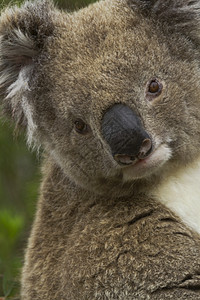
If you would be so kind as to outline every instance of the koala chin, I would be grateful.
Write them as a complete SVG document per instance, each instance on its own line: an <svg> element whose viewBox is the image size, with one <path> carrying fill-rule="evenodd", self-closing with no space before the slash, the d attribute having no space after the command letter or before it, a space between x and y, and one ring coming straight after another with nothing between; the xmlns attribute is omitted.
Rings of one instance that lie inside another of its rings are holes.
<svg viewBox="0 0 200 300"><path fill-rule="evenodd" d="M0 19L0 83L1 103L3 114L14 120L17 127L26 129L28 146L43 151L42 181L35 219L28 242L21 279L21 300L28 300L161 300L168 299L195 300L200 299L200 103L200 0L101 0L73 13L61 11L49 0L35 0L16 6L7 7L2 11Z"/></svg>

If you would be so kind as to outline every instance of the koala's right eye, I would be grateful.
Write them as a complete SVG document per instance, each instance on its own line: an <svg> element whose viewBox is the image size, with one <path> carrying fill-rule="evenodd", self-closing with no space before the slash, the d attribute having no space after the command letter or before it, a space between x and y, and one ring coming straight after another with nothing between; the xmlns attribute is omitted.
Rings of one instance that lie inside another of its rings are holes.
<svg viewBox="0 0 200 300"><path fill-rule="evenodd" d="M88 131L88 126L85 122L80 119L76 120L74 123L76 132L78 132L80 134L86 134Z"/></svg>
<svg viewBox="0 0 200 300"><path fill-rule="evenodd" d="M148 82L146 88L146 92L145 92L147 100L151 101L150 102L157 98L159 96L160 96L163 90L163 85L159 79L155 78L154 78Z"/></svg>
<svg viewBox="0 0 200 300"><path fill-rule="evenodd" d="M155 94L159 92L160 88L160 86L158 82L154 80L149 84L149 93Z"/></svg>
<svg viewBox="0 0 200 300"><path fill-rule="evenodd" d="M157 96L160 95L161 91L162 93L162 84L156 79L154 79L150 81L148 85L148 91L149 95Z"/></svg>

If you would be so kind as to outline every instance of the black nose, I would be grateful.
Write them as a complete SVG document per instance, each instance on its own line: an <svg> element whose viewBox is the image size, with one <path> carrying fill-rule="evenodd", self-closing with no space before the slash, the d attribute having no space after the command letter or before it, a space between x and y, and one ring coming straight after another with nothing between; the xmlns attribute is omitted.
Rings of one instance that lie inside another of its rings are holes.
<svg viewBox="0 0 200 300"><path fill-rule="evenodd" d="M109 145L111 149L113 157L118 163L123 164L132 164L134 160L139 159L143 159L151 153L152 149L152 142L150 137L147 132L143 129L142 124L139 118L134 111L127 106L122 104L116 104L108 110L104 115L102 121L102 133L104 138Z"/></svg>

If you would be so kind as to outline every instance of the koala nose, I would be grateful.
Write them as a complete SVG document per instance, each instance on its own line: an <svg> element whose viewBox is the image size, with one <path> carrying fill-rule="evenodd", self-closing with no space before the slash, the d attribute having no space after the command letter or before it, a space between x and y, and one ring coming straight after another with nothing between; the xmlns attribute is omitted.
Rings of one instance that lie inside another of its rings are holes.
<svg viewBox="0 0 200 300"><path fill-rule="evenodd" d="M152 142L150 137L147 132L143 129L142 124L140 119L134 111L127 106L122 104L116 104L110 108L105 113L102 120L102 134L105 140L111 148L112 154L114 158L119 164L123 164L128 165L133 163L137 159L144 159L151 153L152 149Z"/></svg>

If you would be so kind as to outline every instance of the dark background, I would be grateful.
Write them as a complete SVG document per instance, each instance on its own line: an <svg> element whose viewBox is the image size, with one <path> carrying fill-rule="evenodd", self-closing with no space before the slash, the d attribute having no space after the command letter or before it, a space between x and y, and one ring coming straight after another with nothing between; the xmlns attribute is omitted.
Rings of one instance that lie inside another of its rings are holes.
<svg viewBox="0 0 200 300"><path fill-rule="evenodd" d="M30 152L27 148L24 134L22 133L15 136L13 133L13 124L9 122L1 117L0 120L0 300L4 300L8 299L19 300L19 287L20 273L23 260L24 252L34 216L39 189L39 185L41 177L40 172L40 167L41 159L39 154ZM96 0L57 0L55 5L70 11L81 8ZM0 9L2 9L12 1L0 0ZM23 1L17 1L18 5Z"/></svg>

